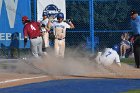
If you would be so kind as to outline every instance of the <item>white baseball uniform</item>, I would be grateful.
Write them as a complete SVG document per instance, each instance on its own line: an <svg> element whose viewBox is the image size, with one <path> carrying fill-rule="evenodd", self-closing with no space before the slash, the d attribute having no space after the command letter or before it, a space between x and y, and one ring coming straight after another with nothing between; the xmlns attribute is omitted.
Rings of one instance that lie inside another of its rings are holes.
<svg viewBox="0 0 140 93"><path fill-rule="evenodd" d="M45 48L49 47L49 34L44 27L41 27L42 36L43 40L43 48ZM44 24L46 26L48 23L49 19L47 17L46 19L41 21L41 25Z"/></svg>
<svg viewBox="0 0 140 93"><path fill-rule="evenodd" d="M98 64L101 64L105 66L109 66L114 62L118 64L120 66L121 66L120 61L120 60L119 56L117 52L111 48L106 48L104 52L98 52L98 54L96 58L95 59Z"/></svg>
<svg viewBox="0 0 140 93"><path fill-rule="evenodd" d="M53 30L55 37L55 44L54 42L55 54L57 56L59 56L63 58L64 57L65 47L65 42L66 32L66 28L70 28L70 25L65 22L62 22L60 23L56 21L54 23L53 21L52 28L53 26Z"/></svg>

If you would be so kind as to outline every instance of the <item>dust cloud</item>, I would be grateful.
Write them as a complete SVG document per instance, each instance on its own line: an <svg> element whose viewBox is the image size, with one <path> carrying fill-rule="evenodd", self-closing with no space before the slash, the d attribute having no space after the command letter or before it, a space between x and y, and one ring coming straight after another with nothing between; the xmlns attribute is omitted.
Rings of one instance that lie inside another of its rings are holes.
<svg viewBox="0 0 140 93"><path fill-rule="evenodd" d="M136 69L132 66L126 64L122 64L122 67L119 67L115 64L111 65L110 67L106 67L96 64L97 63L93 60L89 60L89 56L91 56L90 52L80 50L72 49L67 49L67 53L65 56L65 58L58 58L53 55L54 54L53 52L49 52L48 55L41 57L43 58L38 59L32 58L30 57L25 60L26 59L21 59L9 60L1 61L0 64L0 71L2 72L9 73L9 72L13 73L17 73L39 74L55 75L59 76L66 75L89 75L93 76L97 74L104 75L108 75L106 74L112 73L118 75L123 74L123 75L131 71L136 71Z"/></svg>

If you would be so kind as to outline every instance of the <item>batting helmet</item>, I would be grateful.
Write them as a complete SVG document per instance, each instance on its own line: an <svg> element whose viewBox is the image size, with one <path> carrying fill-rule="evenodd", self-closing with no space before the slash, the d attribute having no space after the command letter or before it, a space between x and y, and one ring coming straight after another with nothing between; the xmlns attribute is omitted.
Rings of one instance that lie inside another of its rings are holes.
<svg viewBox="0 0 140 93"><path fill-rule="evenodd" d="M57 19L61 18L64 19L64 14L62 13L58 13L57 15Z"/></svg>
<svg viewBox="0 0 140 93"><path fill-rule="evenodd" d="M111 48L117 52L119 52L119 46L116 44Z"/></svg>
<svg viewBox="0 0 140 93"><path fill-rule="evenodd" d="M27 21L28 20L29 20L27 16L23 16L22 19L23 22Z"/></svg>
<svg viewBox="0 0 140 93"><path fill-rule="evenodd" d="M42 16L48 16L48 13L44 11L43 12Z"/></svg>

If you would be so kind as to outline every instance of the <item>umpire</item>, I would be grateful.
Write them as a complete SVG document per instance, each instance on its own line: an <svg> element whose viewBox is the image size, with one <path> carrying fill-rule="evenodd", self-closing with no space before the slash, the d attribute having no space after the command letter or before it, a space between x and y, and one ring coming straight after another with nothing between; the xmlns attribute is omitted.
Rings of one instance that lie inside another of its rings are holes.
<svg viewBox="0 0 140 93"><path fill-rule="evenodd" d="M134 56L135 60L136 68L140 68L140 16L139 16L137 11L131 11L131 23L133 34L134 34L131 40L132 42L133 40L133 50L134 48L133 52L134 50Z"/></svg>

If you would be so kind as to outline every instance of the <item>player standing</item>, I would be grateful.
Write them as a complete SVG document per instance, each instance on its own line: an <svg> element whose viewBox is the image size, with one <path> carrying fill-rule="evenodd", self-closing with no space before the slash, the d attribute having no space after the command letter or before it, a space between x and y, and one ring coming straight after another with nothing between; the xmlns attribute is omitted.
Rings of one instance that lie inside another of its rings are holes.
<svg viewBox="0 0 140 93"><path fill-rule="evenodd" d="M131 38L131 42L135 42L133 44L133 48L134 56L135 60L136 68L140 68L140 17L137 12L138 11L132 11L131 14L131 22L132 30L134 34L132 40Z"/></svg>
<svg viewBox="0 0 140 93"><path fill-rule="evenodd" d="M98 52L98 54L96 58L95 57L95 61L99 64L101 64L105 66L109 66L113 64L114 62L119 66L121 67L120 59L118 53L117 54L116 49L119 47L115 46L112 48L106 48L104 52Z"/></svg>
<svg viewBox="0 0 140 93"><path fill-rule="evenodd" d="M74 26L72 22L71 21L67 22L62 21L64 20L64 14L62 13L58 13L57 16L57 21L54 21L50 27L49 25L49 29L51 26L53 28L53 32L55 36L54 46L55 50L55 54L57 57L61 57L64 58L65 47L65 43L66 31L67 28L74 28Z"/></svg>
<svg viewBox="0 0 140 93"><path fill-rule="evenodd" d="M46 26L48 25L48 19L49 21L47 12L44 11L42 15L43 16L43 20L39 23L41 23L41 30L43 42L43 50L44 54L47 54L46 49L48 46L49 48L49 31Z"/></svg>
<svg viewBox="0 0 140 93"><path fill-rule="evenodd" d="M22 22L24 25L23 31L24 35L24 48L26 46L27 40L29 36L30 41L30 45L31 51L34 57L38 58L40 54L41 56L42 54L42 39L40 29L40 23L32 21L31 23L27 16L23 16L22 18Z"/></svg>

